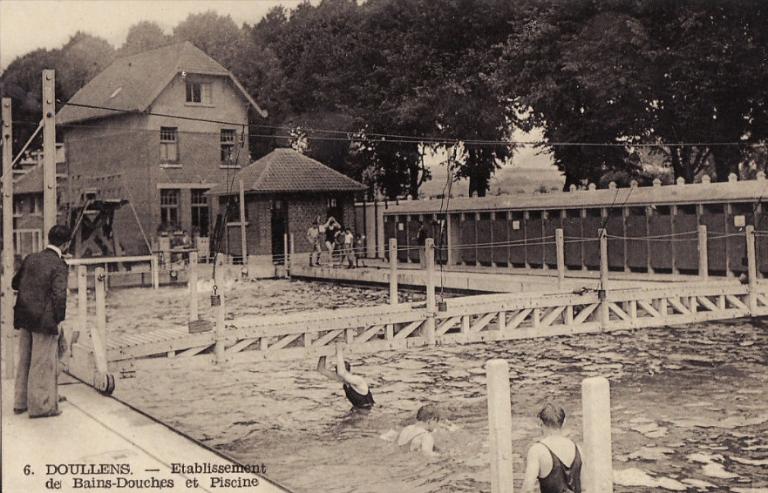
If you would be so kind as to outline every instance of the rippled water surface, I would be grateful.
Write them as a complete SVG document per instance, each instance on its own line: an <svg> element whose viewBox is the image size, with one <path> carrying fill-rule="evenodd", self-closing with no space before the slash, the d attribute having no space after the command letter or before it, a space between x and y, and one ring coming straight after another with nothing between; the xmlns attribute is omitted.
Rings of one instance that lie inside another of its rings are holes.
<svg viewBox="0 0 768 493"><path fill-rule="evenodd" d="M545 399L552 398L563 404L570 416L566 426L577 441L581 436L580 381L587 376L602 375L611 380L614 466L618 492L671 491L731 491L735 493L763 493L768 491L768 321L736 321L691 326L435 348L351 358L356 371L368 377L378 405L369 415L350 414L340 386L313 371L317 361L238 363L225 368L171 369L151 373L144 371L119 382L117 395L246 463L266 463L268 476L298 492L387 492L490 491L484 363L493 357L508 360L512 377L513 431L516 477L521 480L525 448L537 437L536 413ZM386 291L301 282L263 281L232 285L227 307L236 314L265 314L322 308L385 304ZM186 322L186 295L182 289L164 289L157 292L136 289L110 292L108 310L111 333L143 331ZM424 402L438 403L447 417L435 438L442 455L432 459L400 450L379 436L410 423L417 408Z"/></svg>

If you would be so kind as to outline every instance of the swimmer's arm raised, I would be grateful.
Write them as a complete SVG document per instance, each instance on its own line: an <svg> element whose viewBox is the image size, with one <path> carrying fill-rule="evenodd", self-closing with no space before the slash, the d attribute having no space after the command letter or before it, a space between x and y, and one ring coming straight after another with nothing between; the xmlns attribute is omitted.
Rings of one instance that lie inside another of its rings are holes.
<svg viewBox="0 0 768 493"><path fill-rule="evenodd" d="M317 371L324 376L332 380L339 381L343 381L336 372L331 371L327 367L327 356L321 356L318 361L317 367Z"/></svg>

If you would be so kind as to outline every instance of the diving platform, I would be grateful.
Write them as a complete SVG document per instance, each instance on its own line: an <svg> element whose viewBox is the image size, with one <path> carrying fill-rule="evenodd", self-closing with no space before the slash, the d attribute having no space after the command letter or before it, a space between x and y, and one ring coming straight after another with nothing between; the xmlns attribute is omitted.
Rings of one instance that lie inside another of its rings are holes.
<svg viewBox="0 0 768 493"><path fill-rule="evenodd" d="M268 493L289 491L261 475L253 474L254 470L262 471L263 464L242 465L140 411L114 398L101 395L91 387L69 378L59 383L59 393L68 399L60 404L61 415L53 418L31 419L25 413L17 415L12 412L14 384L12 380L2 380L2 491L33 493L51 491L105 491L109 489L170 491L175 492L238 492L247 491ZM206 471L227 471L250 471L215 473Z"/></svg>

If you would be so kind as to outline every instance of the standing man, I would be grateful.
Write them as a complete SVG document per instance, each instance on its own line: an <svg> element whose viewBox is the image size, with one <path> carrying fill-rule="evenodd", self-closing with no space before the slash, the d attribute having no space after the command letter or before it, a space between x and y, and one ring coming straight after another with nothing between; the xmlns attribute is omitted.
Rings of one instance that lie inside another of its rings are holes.
<svg viewBox="0 0 768 493"><path fill-rule="evenodd" d="M309 266L320 265L320 258L322 251L320 240L319 218L316 218L308 230L306 238L311 247L309 258ZM316 261L314 259L316 254Z"/></svg>
<svg viewBox="0 0 768 493"><path fill-rule="evenodd" d="M18 292L14 315L14 327L20 331L19 344L19 362L15 385L14 413L20 414L28 410L30 418L58 416L62 412L58 406L59 400L57 387L59 323L65 319L66 307L68 267L62 257L62 251L69 242L71 234L68 226L56 225L48 233L48 244L44 250L27 256L12 281L12 288Z"/></svg>
<svg viewBox="0 0 768 493"><path fill-rule="evenodd" d="M424 223L420 221L416 239L418 244L419 258L420 268L425 269L426 267L426 240L428 235L427 233L427 229Z"/></svg>

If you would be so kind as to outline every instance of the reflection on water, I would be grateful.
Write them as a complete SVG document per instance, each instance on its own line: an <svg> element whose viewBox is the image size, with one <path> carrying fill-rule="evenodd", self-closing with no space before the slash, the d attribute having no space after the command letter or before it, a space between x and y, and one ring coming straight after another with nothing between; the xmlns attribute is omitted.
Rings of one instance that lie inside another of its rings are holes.
<svg viewBox="0 0 768 493"><path fill-rule="evenodd" d="M351 414L340 386L313 371L317 361L240 363L224 368L190 369L137 374L136 378L119 381L118 395L246 463L267 463L268 476L299 492L490 491L484 364L490 358L505 358L510 364L513 398L513 437L516 477L521 480L525 450L538 431L534 416L547 397L561 402L570 416L566 425L574 439L581 440L580 381L587 376L606 375L612 383L613 450L618 492L658 491L658 487L676 491L731 491L739 493L768 491L768 377L767 368L768 332L761 322L739 321L666 329L657 329L459 346L352 357L354 368L369 379L378 406L369 414ZM386 302L386 294L380 291L283 281L261 282L243 288L233 299L232 309L261 313L337 305L354 306ZM144 290L113 292L110 299L111 331L156 327L153 317L185 319L183 292L164 291L150 298ZM410 423L418 407L425 402L438 403L448 418L435 434L441 457L428 458L401 450L379 436ZM141 306L140 313L126 314L130 306Z"/></svg>

